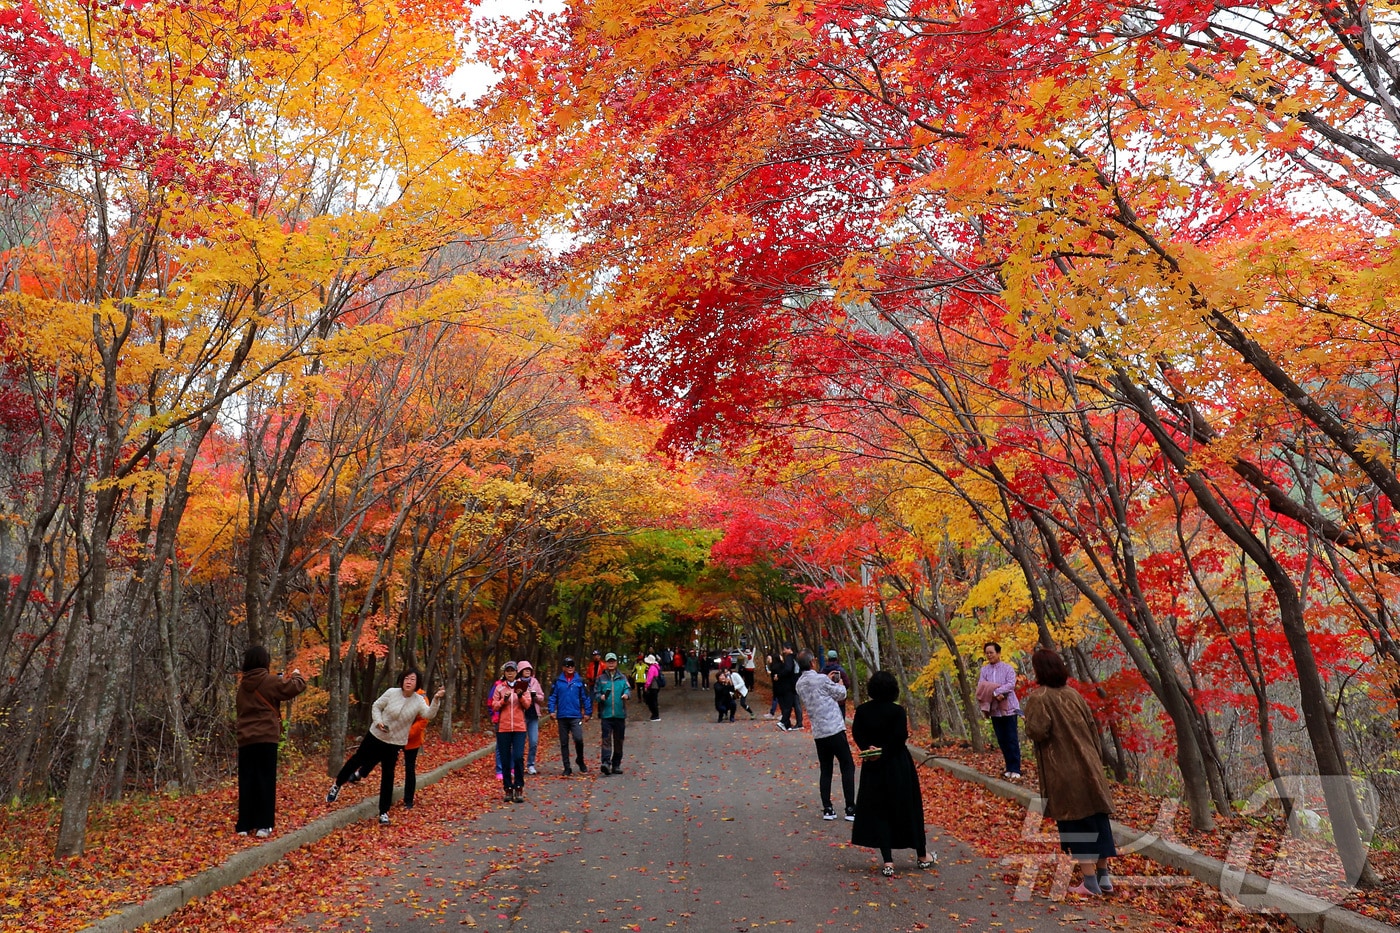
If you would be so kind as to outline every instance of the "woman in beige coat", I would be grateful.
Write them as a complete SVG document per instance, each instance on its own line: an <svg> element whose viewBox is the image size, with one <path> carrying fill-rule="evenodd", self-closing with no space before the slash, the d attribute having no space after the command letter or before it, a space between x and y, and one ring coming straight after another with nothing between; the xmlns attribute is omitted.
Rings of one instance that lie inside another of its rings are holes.
<svg viewBox="0 0 1400 933"><path fill-rule="evenodd" d="M1109 819L1114 810L1099 751L1098 731L1087 703L1077 691L1066 686L1069 672L1058 653L1044 648L1036 650L1030 659L1038 686L1023 702L1026 733L1033 740L1038 764L1040 794L1045 802L1045 815L1056 821L1063 848L1080 863L1084 880L1070 892L1094 896L1113 890L1106 859L1117 855Z"/></svg>

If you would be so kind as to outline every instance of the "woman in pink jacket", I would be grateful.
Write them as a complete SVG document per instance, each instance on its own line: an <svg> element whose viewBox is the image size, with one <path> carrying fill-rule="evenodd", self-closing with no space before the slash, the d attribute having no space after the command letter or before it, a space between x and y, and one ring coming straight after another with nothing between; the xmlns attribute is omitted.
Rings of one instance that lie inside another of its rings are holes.
<svg viewBox="0 0 1400 933"><path fill-rule="evenodd" d="M518 676L517 667L515 661L508 661L502 666L502 678L497 684L490 701L490 708L500 714L497 729L497 749L502 768L502 778L505 802L524 802L524 757L527 728L526 711L533 706L534 698L527 681Z"/></svg>

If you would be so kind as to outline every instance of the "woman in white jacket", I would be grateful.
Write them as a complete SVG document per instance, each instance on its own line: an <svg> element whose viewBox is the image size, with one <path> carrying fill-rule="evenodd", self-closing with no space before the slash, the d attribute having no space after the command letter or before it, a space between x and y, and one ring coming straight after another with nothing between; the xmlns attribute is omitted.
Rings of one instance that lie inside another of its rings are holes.
<svg viewBox="0 0 1400 933"><path fill-rule="evenodd" d="M730 680L738 705L744 709L749 715L751 719L755 718L754 712L747 703L747 697L749 689L742 675L738 670L730 673Z"/></svg>
<svg viewBox="0 0 1400 933"><path fill-rule="evenodd" d="M399 753L407 742L411 726L419 718L432 719L437 712L446 688L439 687L430 704L417 691L419 676L416 671L408 670L400 674L398 686L389 688L374 703L372 709L372 725L359 747L341 769L327 795L328 803L336 800L342 786L362 770L366 773L378 764L381 770L379 802L379 823L386 825L390 822L388 812L391 806L396 767Z"/></svg>

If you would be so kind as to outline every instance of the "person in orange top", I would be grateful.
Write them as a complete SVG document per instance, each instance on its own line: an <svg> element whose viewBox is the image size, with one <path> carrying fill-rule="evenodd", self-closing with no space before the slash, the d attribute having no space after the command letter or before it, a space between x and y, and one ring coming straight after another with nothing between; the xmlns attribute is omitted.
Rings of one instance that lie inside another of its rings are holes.
<svg viewBox="0 0 1400 933"><path fill-rule="evenodd" d="M599 650L595 649L592 653L591 659L588 663L583 672L585 682L590 691L596 687L599 677L605 669L605 663L601 657Z"/></svg>
<svg viewBox="0 0 1400 933"><path fill-rule="evenodd" d="M491 709L499 712L497 746L502 768L502 779L506 802L522 803L525 773L524 758L527 723L525 711L533 705L533 696L526 681L518 677L516 661L507 661L502 667L502 676L490 700Z"/></svg>
<svg viewBox="0 0 1400 933"><path fill-rule="evenodd" d="M424 740L426 729L430 719L420 716L410 727L408 740L404 748L405 781L404 785L403 806L408 809L413 809L416 786L416 760ZM418 694L425 696L425 691L420 689Z"/></svg>

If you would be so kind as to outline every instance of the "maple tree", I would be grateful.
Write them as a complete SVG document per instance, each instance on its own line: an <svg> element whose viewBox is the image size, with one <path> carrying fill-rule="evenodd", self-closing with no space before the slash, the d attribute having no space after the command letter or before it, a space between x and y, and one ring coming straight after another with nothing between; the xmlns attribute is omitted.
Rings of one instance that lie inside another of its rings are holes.
<svg viewBox="0 0 1400 933"><path fill-rule="evenodd" d="M581 243L574 256L582 269L617 269L596 307L597 374L624 383L646 407L671 416L673 441L731 439L755 430L778 436L873 402L904 437L898 450L838 423L832 444L910 460L902 418L934 423L991 483L1009 507L987 515L1039 598L1049 571L1092 601L1105 624L1137 620L1118 635L1173 712L1179 749L1212 741L1177 657L1157 632L1131 556L1141 509L1135 493L1109 485L1127 427L1143 459L1260 571L1285 640L1310 748L1320 773L1342 778L1349 768L1333 729L1325 663L1309 634L1309 605L1348 604L1338 624L1369 636L1374 657L1394 660L1387 610L1349 585L1311 593L1300 570L1321 547L1337 569L1354 562L1364 579L1389 579L1395 412L1383 295L1390 276L1390 238L1374 234L1391 209L1387 58L1367 51L1389 27L1348 11L1306 4L1271 7L1252 17L1207 4L1135 8L1074 3L1040 11L1009 4L731 4L695 7L578 2L549 26L503 35L497 53L517 78L498 92L505 107L532 107L540 174L570 187ZM1055 512L1030 486L1063 451L1024 457L1019 441L967 422L987 405L1024 405L1014 418L1040 418L1080 438L1069 511ZM1354 803L1339 789L1328 800L1349 873L1366 873ZM1119 557L1083 578L1081 562L1109 546ZM1054 394L1002 403L1023 381ZM1207 822L1209 799L1195 793L1192 814ZM1061 522L1078 517L1070 553ZM1334 207L1337 191L1362 210Z"/></svg>

